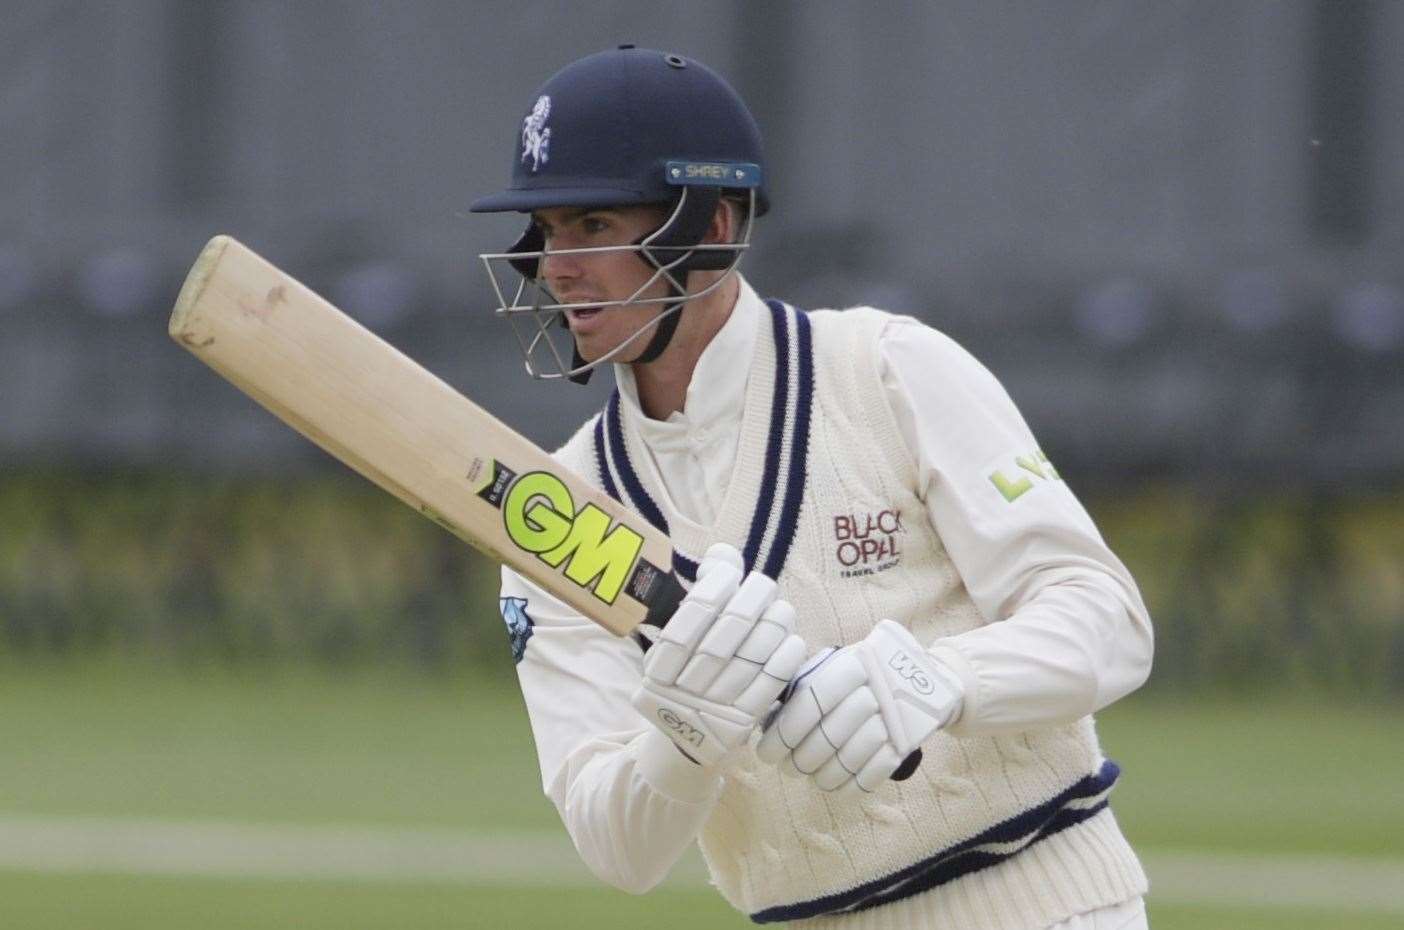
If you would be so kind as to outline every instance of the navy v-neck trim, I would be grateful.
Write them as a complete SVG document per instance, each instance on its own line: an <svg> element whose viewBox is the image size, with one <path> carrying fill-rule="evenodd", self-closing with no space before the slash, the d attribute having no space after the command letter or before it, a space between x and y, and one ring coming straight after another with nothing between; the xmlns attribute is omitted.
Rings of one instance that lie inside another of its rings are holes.
<svg viewBox="0 0 1404 930"><path fill-rule="evenodd" d="M778 579L793 543L807 479L807 459L814 387L814 369L811 325L807 314L776 300L765 301L771 314L776 366L763 475L742 554L747 571L756 570ZM648 492L631 462L623 430L619 394L616 388L596 422L594 436L596 462L604 488L613 498L632 507L660 531L669 533L669 524L661 508ZM689 581L695 579L697 560L674 550L674 570ZM788 467L781 469L786 448L789 452Z"/></svg>

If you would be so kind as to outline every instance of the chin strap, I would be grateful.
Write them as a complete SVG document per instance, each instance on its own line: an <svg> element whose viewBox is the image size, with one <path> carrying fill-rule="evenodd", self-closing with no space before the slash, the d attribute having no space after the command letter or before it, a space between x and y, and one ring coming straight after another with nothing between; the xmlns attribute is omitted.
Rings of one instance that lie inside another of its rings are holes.
<svg viewBox="0 0 1404 930"><path fill-rule="evenodd" d="M693 251L674 265L668 254L700 244L703 240L722 195L721 188L694 187L685 189L673 220L649 241L644 251L652 261L678 275L685 281L688 272L695 270L720 270L729 266L732 258L723 250ZM683 302L668 305L649 342L635 363L653 362L665 351L676 331L683 311ZM670 284L674 296L682 298L686 295ZM644 237L636 244L642 244L651 237Z"/></svg>
<svg viewBox="0 0 1404 930"><path fill-rule="evenodd" d="M656 360L667 347L676 331L682 315L682 303L668 305L664 311L665 315L656 326L654 333L644 350L633 362L646 363Z"/></svg>
<svg viewBox="0 0 1404 930"><path fill-rule="evenodd" d="M587 385L595 369L590 368L576 374L568 375L568 379L573 383L580 385ZM586 360L581 356L578 346L572 340L572 368L577 369L586 364Z"/></svg>

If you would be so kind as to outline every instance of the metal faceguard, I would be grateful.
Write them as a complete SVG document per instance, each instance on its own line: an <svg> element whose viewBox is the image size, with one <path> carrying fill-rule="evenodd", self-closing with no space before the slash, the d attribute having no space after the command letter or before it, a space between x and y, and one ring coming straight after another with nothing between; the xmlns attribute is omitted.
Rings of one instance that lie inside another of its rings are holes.
<svg viewBox="0 0 1404 930"><path fill-rule="evenodd" d="M734 271L748 246L757 203L755 185L730 183L726 187L746 187L747 204L738 241L727 243L701 243L723 191L714 179L706 186L679 178L680 194L669 218L657 230L631 245L546 250L540 228L533 222L508 252L480 254L499 305L494 314L509 320L523 354L526 371L535 379L584 381L595 368L612 361L681 310L685 304L713 292L725 280L725 273L704 289L689 293L686 273L697 270ZM588 255L610 252L629 252L637 255L653 273L630 297L615 301L559 303L537 276L541 261L549 255ZM569 333L566 311L657 305L661 311L613 350L593 362L585 362L576 351L573 338L567 335L560 346L552 332L554 323ZM669 286L669 296L648 298L641 296L661 280ZM514 291L498 275L504 263L519 280ZM689 163L668 163L667 172L684 171ZM756 166L746 165L758 177Z"/></svg>

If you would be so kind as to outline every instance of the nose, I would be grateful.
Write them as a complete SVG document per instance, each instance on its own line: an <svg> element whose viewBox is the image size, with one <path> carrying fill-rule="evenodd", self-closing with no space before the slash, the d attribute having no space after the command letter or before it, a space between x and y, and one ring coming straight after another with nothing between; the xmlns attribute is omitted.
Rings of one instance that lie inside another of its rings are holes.
<svg viewBox="0 0 1404 930"><path fill-rule="evenodd" d="M538 272L540 276L552 289L556 291L556 282L566 282L579 278L581 274L581 267L577 256L550 251L549 245L546 252L541 259Z"/></svg>

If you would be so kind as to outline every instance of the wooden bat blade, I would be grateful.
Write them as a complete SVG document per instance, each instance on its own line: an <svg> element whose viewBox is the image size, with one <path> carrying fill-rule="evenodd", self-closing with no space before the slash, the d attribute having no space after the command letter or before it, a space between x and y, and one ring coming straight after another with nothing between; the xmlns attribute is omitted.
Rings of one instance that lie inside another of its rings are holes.
<svg viewBox="0 0 1404 930"><path fill-rule="evenodd" d="M172 338L293 428L378 485L614 633L623 635L642 622L665 623L683 592L670 570L672 550L666 535L561 465L541 449L300 283L233 238L216 235L198 256L181 290L168 326Z"/></svg>

